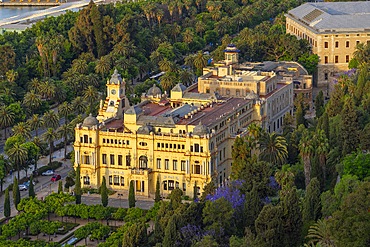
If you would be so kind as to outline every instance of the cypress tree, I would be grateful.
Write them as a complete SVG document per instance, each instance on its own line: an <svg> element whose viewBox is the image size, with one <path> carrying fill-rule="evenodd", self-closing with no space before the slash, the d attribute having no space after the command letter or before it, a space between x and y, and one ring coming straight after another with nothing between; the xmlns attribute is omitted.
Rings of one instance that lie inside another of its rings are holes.
<svg viewBox="0 0 370 247"><path fill-rule="evenodd" d="M340 133L342 142L343 143L342 154L345 155L355 151L358 146L359 142L358 137L360 127L358 121L358 117L357 115L355 106L353 101L352 98L347 98L347 100L345 104L341 113L342 124Z"/></svg>
<svg viewBox="0 0 370 247"><path fill-rule="evenodd" d="M108 190L106 185L106 181L105 177L103 177L100 193L101 193L101 198L102 204L105 208L108 204Z"/></svg>
<svg viewBox="0 0 370 247"><path fill-rule="evenodd" d="M197 201L198 197L198 195L197 182L194 183L193 192L193 200L196 201Z"/></svg>
<svg viewBox="0 0 370 247"><path fill-rule="evenodd" d="M29 194L29 197L34 198L35 196L35 194L33 182L33 178L31 175L29 187L29 192L28 190Z"/></svg>
<svg viewBox="0 0 370 247"><path fill-rule="evenodd" d="M5 217L9 217L11 213L10 202L9 192L9 188L7 188L5 192L4 208L4 215Z"/></svg>
<svg viewBox="0 0 370 247"><path fill-rule="evenodd" d="M80 171L80 165L78 165L78 167L76 169L75 188L74 190L75 194L76 204L81 204L81 198L82 192L81 188Z"/></svg>
<svg viewBox="0 0 370 247"><path fill-rule="evenodd" d="M58 186L58 191L59 195L61 193L63 193L63 189L62 180L60 180Z"/></svg>
<svg viewBox="0 0 370 247"><path fill-rule="evenodd" d="M281 191L281 202L280 202L282 210L283 234L283 246L300 246L301 241L302 225L302 216L299 199L296 188L295 187L291 188L287 188Z"/></svg>
<svg viewBox="0 0 370 247"><path fill-rule="evenodd" d="M305 112L302 106L300 105L302 104L299 104L296 111L295 116L296 114L296 125L297 127L302 124L305 126L306 126L306 121L304 115L305 117Z"/></svg>
<svg viewBox="0 0 370 247"><path fill-rule="evenodd" d="M303 209L302 213L304 225L304 233L306 233L310 224L318 219L319 219L321 210L320 191L320 184L319 180L315 177L316 178L312 178L308 186L307 185L306 194L303 203Z"/></svg>
<svg viewBox="0 0 370 247"><path fill-rule="evenodd" d="M316 118L320 118L322 115L324 111L324 98L323 93L321 90L317 96L316 96L315 100L315 104Z"/></svg>
<svg viewBox="0 0 370 247"><path fill-rule="evenodd" d="M16 210L17 208L18 203L19 205L20 199L20 193L18 183L18 181L16 177L14 178L13 187L13 200Z"/></svg>
<svg viewBox="0 0 370 247"><path fill-rule="evenodd" d="M128 197L129 203L129 208L131 208L135 207L136 200L135 197L134 185L134 181L132 180L130 181L129 192L129 199Z"/></svg>
<svg viewBox="0 0 370 247"><path fill-rule="evenodd" d="M176 245L176 242L178 238L177 228L178 222L179 220L177 215L175 213L170 219L165 229L165 233L162 245L164 247L171 247Z"/></svg>
<svg viewBox="0 0 370 247"><path fill-rule="evenodd" d="M254 183L252 190L245 195L244 213L245 221L245 227L249 227L250 229L254 230L254 223L258 216L263 206L259 197L257 187Z"/></svg>
<svg viewBox="0 0 370 247"><path fill-rule="evenodd" d="M156 183L155 198L155 202L157 202L161 201L160 190L160 183L158 178Z"/></svg>

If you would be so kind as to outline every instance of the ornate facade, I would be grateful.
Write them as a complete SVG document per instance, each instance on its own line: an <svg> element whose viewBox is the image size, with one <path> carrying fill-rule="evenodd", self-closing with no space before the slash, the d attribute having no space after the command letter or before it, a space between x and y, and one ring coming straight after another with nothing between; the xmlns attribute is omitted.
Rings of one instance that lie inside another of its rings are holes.
<svg viewBox="0 0 370 247"><path fill-rule="evenodd" d="M232 157L232 147L235 137L245 135L250 124L254 122L271 131L281 131L283 115L292 113L293 101L293 82L278 80L275 72L256 73L254 80L249 80L252 75L241 75L242 79L248 77L248 82L227 80L230 73L235 76L242 72L236 70L237 50L233 45L225 49L225 61L216 66L220 69L235 69L235 72L229 72L224 75L213 75L216 68L206 68L198 83L187 88L181 83L176 85L170 92L170 97L162 93L160 88L155 85L143 96L141 103L130 107L121 103L126 101L124 94L117 94L118 90L124 90L124 82L116 71L107 85L107 98L101 106L98 117L89 116L75 128L76 140L74 144L75 154L75 166L80 165L82 182L84 186L96 188L100 186L104 175L109 187L114 190L128 190L130 181L134 181L136 194L150 196L154 195L157 178L160 182L162 196L168 194L175 188L180 188L186 195L193 196L194 186L201 193L205 184L213 180L219 186L227 182L231 173ZM206 82L212 76L212 83L217 83L222 86L222 90L213 89ZM240 94L236 95L237 89L233 88L233 83L239 83ZM246 83L252 84L246 87Z"/></svg>

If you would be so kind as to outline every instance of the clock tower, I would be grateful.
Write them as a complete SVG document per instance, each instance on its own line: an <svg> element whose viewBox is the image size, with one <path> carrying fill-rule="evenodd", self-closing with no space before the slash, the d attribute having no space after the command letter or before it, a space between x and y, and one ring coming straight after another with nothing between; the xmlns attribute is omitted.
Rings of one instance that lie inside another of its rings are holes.
<svg viewBox="0 0 370 247"><path fill-rule="evenodd" d="M112 118L122 118L124 110L129 107L129 102L125 95L125 87L126 83L118 72L116 68L110 80L108 80L106 85L107 89L107 96L104 102L101 101L100 104L99 115L98 113L97 119L101 122L107 119Z"/></svg>

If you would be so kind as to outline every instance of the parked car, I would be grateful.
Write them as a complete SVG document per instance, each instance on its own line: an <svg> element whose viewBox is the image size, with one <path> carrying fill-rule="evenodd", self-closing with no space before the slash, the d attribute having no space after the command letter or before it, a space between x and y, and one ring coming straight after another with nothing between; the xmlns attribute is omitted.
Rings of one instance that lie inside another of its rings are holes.
<svg viewBox="0 0 370 247"><path fill-rule="evenodd" d="M44 176L49 176L54 175L54 171L52 170L48 170L44 172L41 174Z"/></svg>
<svg viewBox="0 0 370 247"><path fill-rule="evenodd" d="M78 240L79 239L73 236L72 238L67 241L67 242L62 245L62 247L66 246L67 245L71 245L75 244Z"/></svg>
<svg viewBox="0 0 370 247"><path fill-rule="evenodd" d="M28 187L25 185L23 184L19 184L21 185L18 185L20 191L28 190Z"/></svg>
<svg viewBox="0 0 370 247"><path fill-rule="evenodd" d="M61 179L61 176L57 174L53 175L53 177L51 179L52 183L53 182L57 181Z"/></svg>
<svg viewBox="0 0 370 247"><path fill-rule="evenodd" d="M30 181L26 181L28 182L24 182L23 185L27 186L27 189L29 187L30 183ZM34 182L36 181L31 182L33 183L33 185L37 184Z"/></svg>

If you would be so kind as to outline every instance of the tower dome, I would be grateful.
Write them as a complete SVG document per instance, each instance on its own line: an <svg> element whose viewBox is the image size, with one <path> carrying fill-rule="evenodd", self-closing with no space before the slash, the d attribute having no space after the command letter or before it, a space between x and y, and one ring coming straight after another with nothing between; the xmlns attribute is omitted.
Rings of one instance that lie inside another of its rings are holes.
<svg viewBox="0 0 370 247"><path fill-rule="evenodd" d="M117 69L115 69L113 74L112 74L111 78L109 82L111 84L116 84L118 85L122 83L123 81L122 77L121 76L118 72Z"/></svg>
<svg viewBox="0 0 370 247"><path fill-rule="evenodd" d="M91 127L96 125L100 123L99 122L96 117L93 117L91 113L90 113L88 117L85 118L83 122L82 127Z"/></svg>
<svg viewBox="0 0 370 247"><path fill-rule="evenodd" d="M153 85L148 91L147 95L151 96L155 96L163 94L162 93L161 89L159 87L158 88L156 84L153 84Z"/></svg>

